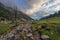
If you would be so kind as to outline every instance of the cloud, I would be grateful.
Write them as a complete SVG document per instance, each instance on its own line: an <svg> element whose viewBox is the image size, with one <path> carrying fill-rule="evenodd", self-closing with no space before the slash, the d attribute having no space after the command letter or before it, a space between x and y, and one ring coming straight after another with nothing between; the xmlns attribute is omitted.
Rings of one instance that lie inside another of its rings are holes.
<svg viewBox="0 0 60 40"><path fill-rule="evenodd" d="M55 11L60 10L60 0L1 0L1 2L2 2L6 5L10 6L15 4L19 7L17 8L22 11L31 17L35 19L38 19L42 17L46 16L50 14L53 14Z"/></svg>
<svg viewBox="0 0 60 40"><path fill-rule="evenodd" d="M34 1L30 0L33 2L30 2L31 6L27 11L27 13L32 13L36 11L40 8L42 3L46 2L48 0L32 0ZM32 4L31 5L31 3L32 3Z"/></svg>
<svg viewBox="0 0 60 40"><path fill-rule="evenodd" d="M39 18L40 17L46 16L50 14L53 14L55 11L60 10L60 0L40 0L35 2L34 4L31 5L31 8L27 10L27 14L31 16L33 14L34 17ZM42 13L42 10L44 13ZM41 14L41 15L38 15ZM38 16L40 16L38 17ZM37 13L38 12L38 13ZM41 13L40 12L41 12ZM35 16L34 15L35 15ZM35 19L35 18L34 19Z"/></svg>

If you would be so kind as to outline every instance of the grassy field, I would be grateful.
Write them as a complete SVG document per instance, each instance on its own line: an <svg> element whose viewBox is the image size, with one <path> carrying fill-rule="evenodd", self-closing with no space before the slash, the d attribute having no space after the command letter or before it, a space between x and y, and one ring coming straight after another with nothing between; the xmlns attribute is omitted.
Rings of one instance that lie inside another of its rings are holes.
<svg viewBox="0 0 60 40"><path fill-rule="evenodd" d="M36 21L39 23L60 23L60 17L54 17L52 18L51 18L40 20Z"/></svg>
<svg viewBox="0 0 60 40"><path fill-rule="evenodd" d="M11 28L10 24L0 23L0 35L4 33Z"/></svg>
<svg viewBox="0 0 60 40"><path fill-rule="evenodd" d="M50 18L42 20L34 21L33 22L31 25L33 26L31 27L39 27L40 25L44 25L45 27L46 28L41 28L40 30L43 36L44 35L48 35L51 39L52 40L60 40L60 17L53 17L55 18ZM49 29L49 30L46 29L50 28Z"/></svg>

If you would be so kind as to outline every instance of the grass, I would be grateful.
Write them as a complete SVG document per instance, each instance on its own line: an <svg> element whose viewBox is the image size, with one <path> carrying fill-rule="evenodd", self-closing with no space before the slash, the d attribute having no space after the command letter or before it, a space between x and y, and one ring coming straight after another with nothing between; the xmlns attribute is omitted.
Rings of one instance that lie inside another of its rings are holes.
<svg viewBox="0 0 60 40"><path fill-rule="evenodd" d="M0 23L0 35L4 33L11 28L11 25L10 24Z"/></svg>
<svg viewBox="0 0 60 40"><path fill-rule="evenodd" d="M15 24L13 23L14 24L5 23L0 23L0 35L4 34L6 32L13 27L11 26ZM21 25L25 23L22 21L21 22L18 22L18 25L22 26Z"/></svg>
<svg viewBox="0 0 60 40"><path fill-rule="evenodd" d="M45 25L46 27L47 28L40 29L40 30L43 36L44 35L48 35L51 39L52 40L60 40L60 23L60 17L52 17L54 18L42 19L44 20L33 21L32 25L31 23L32 27L39 27L41 25ZM59 31L58 33L56 33L56 29L58 29ZM46 30L48 28L51 30Z"/></svg>
<svg viewBox="0 0 60 40"><path fill-rule="evenodd" d="M60 27L60 24L54 24L50 23L50 24L43 23L41 24L40 25L44 24L45 26L46 24L46 28L42 29L40 29L40 30L43 36L44 35L48 35L51 39L52 40L60 40L60 35L59 37L60 33L59 31L59 34L56 33L55 29L57 28ZM38 27L39 25L40 24L32 24L32 27ZM47 27L51 28L49 29L51 30L46 30ZM60 28L58 29L60 30ZM55 28L55 27L56 27L56 28Z"/></svg>
<svg viewBox="0 0 60 40"><path fill-rule="evenodd" d="M60 32L60 18L60 17L53 17L55 18L50 18L42 20L34 21L33 22L31 25L33 27L39 27L41 25L45 25L47 27L43 29L39 29L40 32L41 30L42 35L48 35L51 39L52 40L60 40L60 33L59 31L57 34L55 29L59 29ZM0 35L4 33L11 28L10 24L0 23ZM24 24L24 22L20 22L19 25L22 24ZM51 30L46 30L48 28Z"/></svg>
<svg viewBox="0 0 60 40"><path fill-rule="evenodd" d="M60 23L60 17L54 17L52 18L51 18L40 20L36 21L39 23Z"/></svg>

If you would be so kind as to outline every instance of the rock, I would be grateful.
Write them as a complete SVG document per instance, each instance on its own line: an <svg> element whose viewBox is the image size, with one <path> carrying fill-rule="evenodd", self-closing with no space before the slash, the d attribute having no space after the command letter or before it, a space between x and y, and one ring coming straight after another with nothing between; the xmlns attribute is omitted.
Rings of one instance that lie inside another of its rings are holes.
<svg viewBox="0 0 60 40"><path fill-rule="evenodd" d="M4 34L4 37L2 36L1 35L0 40L40 40L40 36L38 32L39 31L35 31L38 29L30 27L28 24L25 24L25 25L21 27L22 26L12 26L14 27L10 30L12 31L7 32L5 36Z"/></svg>
<svg viewBox="0 0 60 40"><path fill-rule="evenodd" d="M32 33L28 33L27 36L27 37L31 37L32 35Z"/></svg>
<svg viewBox="0 0 60 40"><path fill-rule="evenodd" d="M41 35L41 39L44 40L50 40L50 37L47 35Z"/></svg>

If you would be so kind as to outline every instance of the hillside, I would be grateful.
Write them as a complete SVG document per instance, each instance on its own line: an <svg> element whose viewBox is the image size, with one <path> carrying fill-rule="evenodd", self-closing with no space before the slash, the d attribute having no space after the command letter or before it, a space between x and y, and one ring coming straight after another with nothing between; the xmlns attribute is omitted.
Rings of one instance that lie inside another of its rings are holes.
<svg viewBox="0 0 60 40"><path fill-rule="evenodd" d="M15 17L15 12L17 15L16 14L17 19L21 20L25 19L23 20L32 20L32 18L31 18L27 15L22 12L17 10L18 9L12 9L14 8L5 7L1 2L0 5L0 17L2 17L9 20L13 20Z"/></svg>
<svg viewBox="0 0 60 40"><path fill-rule="evenodd" d="M8 30L13 28L14 25L15 27L15 22L17 19L17 24L21 25L22 24L27 21L27 22L32 20L32 18L31 18L27 15L22 12L9 7L4 6L1 2L0 5L0 35L3 34L8 31Z"/></svg>
<svg viewBox="0 0 60 40"><path fill-rule="evenodd" d="M51 40L60 40L60 11L59 11L54 14L52 14L43 18L42 19L33 21L31 25L33 26L31 27L38 28L40 27L40 31L39 29L38 32L39 30L41 34L44 35L48 35L49 36ZM41 27L39 26L43 26Z"/></svg>
<svg viewBox="0 0 60 40"><path fill-rule="evenodd" d="M56 12L55 13L45 17L40 19L41 20L37 20L41 22L39 23L60 23L60 11Z"/></svg>

